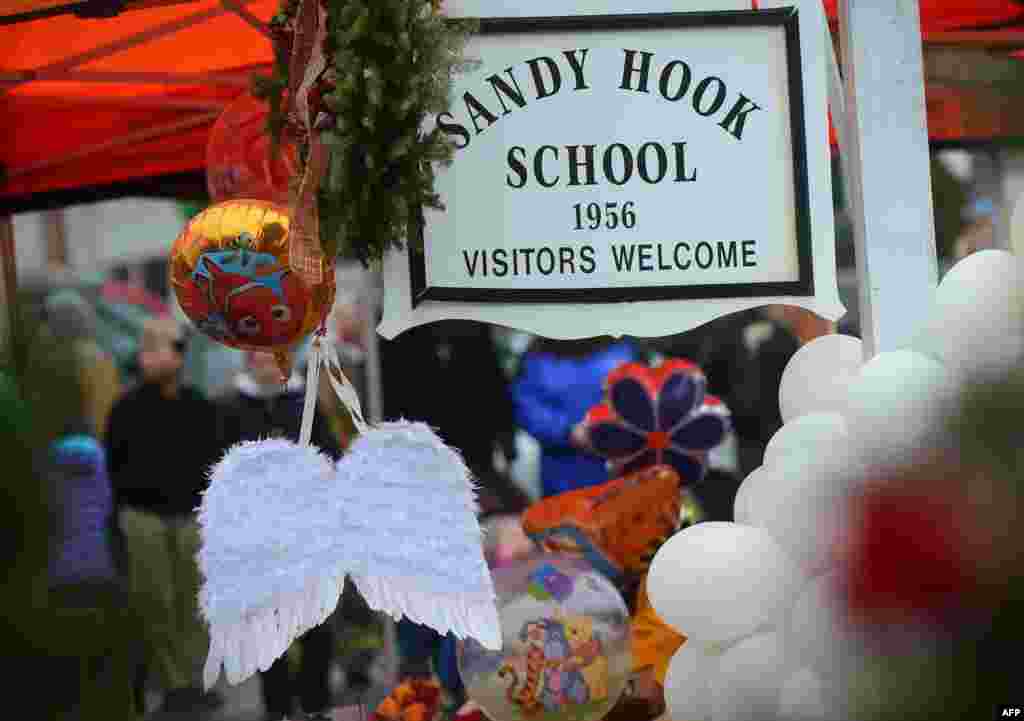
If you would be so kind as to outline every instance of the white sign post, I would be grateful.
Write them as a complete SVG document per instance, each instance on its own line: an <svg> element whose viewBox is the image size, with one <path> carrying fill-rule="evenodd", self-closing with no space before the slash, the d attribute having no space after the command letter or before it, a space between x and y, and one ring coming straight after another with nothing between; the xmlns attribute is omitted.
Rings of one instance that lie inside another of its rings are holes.
<svg viewBox="0 0 1024 721"><path fill-rule="evenodd" d="M796 6L759 10L486 17L466 53L480 64L457 80L451 110L427 121L427 130L440 129L457 147L453 166L438 173L438 188L447 210L425 212L421 252L394 253L386 260L384 336L391 337L409 327L444 318L471 318L558 338L627 334L653 336L682 332L729 312L774 302L796 303L833 320L843 313L836 288L831 183L827 134L821 9L803 14Z"/></svg>
<svg viewBox="0 0 1024 721"><path fill-rule="evenodd" d="M932 305L937 278L937 266L919 10L917 0L839 0L839 16L844 59L847 133L842 159L849 187L857 256L862 336L867 357L903 347L919 331Z"/></svg>

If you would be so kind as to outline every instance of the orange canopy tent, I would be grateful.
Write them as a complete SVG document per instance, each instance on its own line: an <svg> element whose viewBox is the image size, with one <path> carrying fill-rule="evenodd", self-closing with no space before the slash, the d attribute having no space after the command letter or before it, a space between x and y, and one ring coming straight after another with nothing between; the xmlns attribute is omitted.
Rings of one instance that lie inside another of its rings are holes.
<svg viewBox="0 0 1024 721"><path fill-rule="evenodd" d="M87 0L70 4L56 0L0 0L0 92L3 96L0 131L5 140L0 151L0 213L55 206L130 192L173 193L185 188L201 189L207 133L221 108L248 88L254 71L269 69L273 51L262 24L275 12L278 0ZM920 0L924 41L970 42L974 36L982 36L1001 53L1024 50L1024 4L1016 0ZM955 139L963 130L955 119L960 110L955 92L935 87L928 92L933 140ZM827 11L835 18L836 0L824 0Z"/></svg>
<svg viewBox="0 0 1024 721"><path fill-rule="evenodd" d="M4 111L0 115L0 133L6 139L0 151L0 195L9 207L28 202L36 194L104 186L134 180L166 176L203 170L208 131L222 108L250 87L253 71L268 69L273 58L271 44L262 26L276 10L277 0L197 2L133 9L130 5L114 18L82 18L68 13L45 18L50 0L17 0L15 5L34 7L42 17L0 27L0 42L5 49L0 62L0 82Z"/></svg>

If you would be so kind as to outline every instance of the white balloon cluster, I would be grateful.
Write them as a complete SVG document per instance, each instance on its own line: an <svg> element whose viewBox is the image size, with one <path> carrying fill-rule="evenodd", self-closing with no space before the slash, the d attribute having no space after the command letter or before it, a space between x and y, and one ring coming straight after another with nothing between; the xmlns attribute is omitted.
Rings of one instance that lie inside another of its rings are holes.
<svg viewBox="0 0 1024 721"><path fill-rule="evenodd" d="M768 444L763 464L745 479L735 498L735 523L708 522L687 528L663 546L653 561L647 581L651 602L662 619L689 638L673 658L666 679L667 717L673 721L732 721L740 719L827 719L841 716L840 663L857 641L836 621L834 595L837 581L830 566L829 547L842 520L845 499L873 469L907 461L916 452L943 442L944 422L964 381L1005 370L1024 356L1024 266L1006 251L989 250L976 253L959 262L936 288L933 309L920 334L900 350L884 352L865 362L861 340L839 335L821 337L803 346L786 366L778 393L784 425ZM1019 244L1024 249L1024 219Z"/></svg>

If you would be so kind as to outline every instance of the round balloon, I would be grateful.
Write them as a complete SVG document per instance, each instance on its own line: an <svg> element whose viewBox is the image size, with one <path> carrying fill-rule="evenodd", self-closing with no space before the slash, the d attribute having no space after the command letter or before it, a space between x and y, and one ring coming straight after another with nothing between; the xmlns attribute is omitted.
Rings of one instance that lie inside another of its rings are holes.
<svg viewBox="0 0 1024 721"><path fill-rule="evenodd" d="M907 350L883 352L866 363L849 387L847 417L851 441L879 464L909 460L914 454L934 441L934 434L941 431L948 416L956 407L958 383L948 367L924 354Z"/></svg>
<svg viewBox="0 0 1024 721"><path fill-rule="evenodd" d="M290 269L288 260L289 218L286 209L266 201L240 200L215 204L192 219L174 243L169 264L170 281L182 310L200 331L224 344L238 349L277 352L280 357L312 331L323 321L330 309L334 293L333 270L327 270L324 284L311 288Z"/></svg>
<svg viewBox="0 0 1024 721"><path fill-rule="evenodd" d="M586 561L560 556L537 556L493 572L503 637L503 650L491 652L471 638L459 643L459 671L469 697L481 706L491 721L598 721L612 710L624 689L631 671L629 620L628 609L616 588Z"/></svg>
<svg viewBox="0 0 1024 721"><path fill-rule="evenodd" d="M287 202L290 182L298 173L298 158L296 146L285 137L276 152L267 131L268 104L246 93L226 108L211 129L207 149L207 186L213 202L242 198L255 198L283 203Z"/></svg>
<svg viewBox="0 0 1024 721"><path fill-rule="evenodd" d="M863 347L861 339L840 334L832 334L819 337L801 347L788 362L780 380L779 391L779 406L782 420L786 423L804 414L841 412L845 406L846 388L864 364Z"/></svg>
<svg viewBox="0 0 1024 721"><path fill-rule="evenodd" d="M942 279L935 292L933 306L927 319L908 346L939 360L962 380L993 374L998 375L1014 367L1024 353L1024 259L1001 249L986 249L974 253L959 261Z"/></svg>
<svg viewBox="0 0 1024 721"><path fill-rule="evenodd" d="M837 444L842 443L847 435L847 425L845 419L837 413L826 413L814 412L798 416L786 422L768 442L764 452L764 465L774 465L788 456L805 456L825 455L831 452Z"/></svg>
<svg viewBox="0 0 1024 721"><path fill-rule="evenodd" d="M664 687L668 719L703 719L708 717L710 712L710 697L709 680L717 670L720 654L710 653L707 644L686 642L676 652L670 662L665 679Z"/></svg>
<svg viewBox="0 0 1024 721"><path fill-rule="evenodd" d="M733 721L749 720L754 721L777 718L777 714L781 687L791 670L780 634L773 632L762 632L741 640L727 649L720 658L716 672L710 675L708 689L712 718Z"/></svg>
<svg viewBox="0 0 1024 721"><path fill-rule="evenodd" d="M676 534L659 550L652 563L647 580L647 589L652 606L662 620L692 641L712 642L732 640L751 633L764 624L776 622L786 608L798 576L796 567L772 536L763 529L726 522L704 522L690 527Z"/></svg>

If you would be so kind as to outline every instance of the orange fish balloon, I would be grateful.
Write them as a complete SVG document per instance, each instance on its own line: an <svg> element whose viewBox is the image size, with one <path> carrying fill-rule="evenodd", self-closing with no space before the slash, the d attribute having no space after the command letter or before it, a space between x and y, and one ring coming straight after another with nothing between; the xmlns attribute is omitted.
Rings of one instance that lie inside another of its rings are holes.
<svg viewBox="0 0 1024 721"><path fill-rule="evenodd" d="M334 300L334 270L327 269L324 283L312 288L289 268L288 253L290 220L285 208L271 202L252 200L233 200L214 205L192 219L174 243L170 260L170 283L184 312L201 332L228 346L245 350L275 352L284 375L290 374L291 363L289 350L323 322Z"/></svg>

